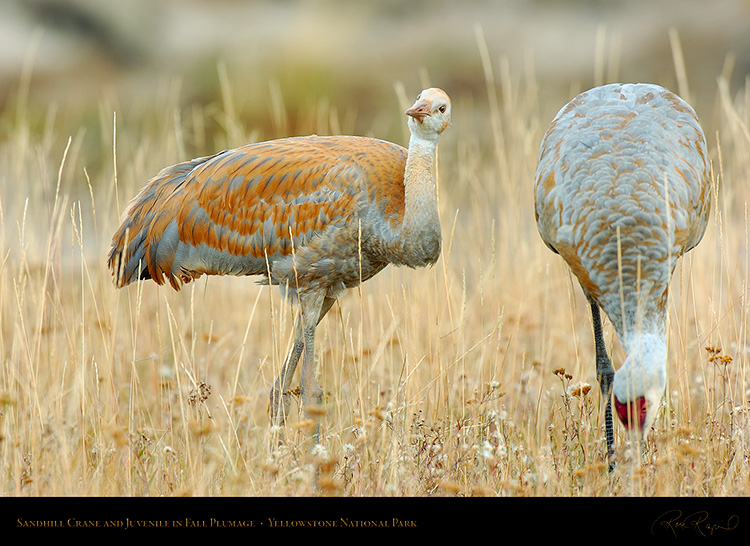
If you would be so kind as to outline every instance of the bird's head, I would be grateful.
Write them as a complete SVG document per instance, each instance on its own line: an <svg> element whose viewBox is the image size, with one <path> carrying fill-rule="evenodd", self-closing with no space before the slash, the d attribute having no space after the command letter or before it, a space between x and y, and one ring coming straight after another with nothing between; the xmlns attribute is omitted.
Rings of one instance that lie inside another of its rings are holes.
<svg viewBox="0 0 750 546"><path fill-rule="evenodd" d="M666 346L662 336L644 336L631 345L629 353L621 368L616 372L613 385L614 402L617 415L628 431L631 441L643 443L657 416L666 385Z"/></svg>
<svg viewBox="0 0 750 546"><path fill-rule="evenodd" d="M415 103L404 113L409 116L408 123L411 133L429 140L438 140L443 132L451 123L451 101L449 97L443 90L436 88L424 89L418 96Z"/></svg>

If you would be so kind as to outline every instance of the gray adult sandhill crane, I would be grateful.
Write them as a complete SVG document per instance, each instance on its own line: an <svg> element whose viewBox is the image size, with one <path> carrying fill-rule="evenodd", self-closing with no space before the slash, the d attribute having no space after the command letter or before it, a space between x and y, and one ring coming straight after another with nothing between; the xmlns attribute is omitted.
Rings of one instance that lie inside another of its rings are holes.
<svg viewBox="0 0 750 546"><path fill-rule="evenodd" d="M562 256L578 280L590 304L595 338L597 374L601 390L607 401L605 413L608 459L612 460L614 438L610 393L612 387L617 414L635 441L643 441L656 418L666 386L667 368L666 322L668 284L679 257L699 243L707 225L711 194L711 176L705 137L693 109L679 97L659 86L647 84L612 84L585 91L562 108L552 122L542 141L536 177L535 202L538 231L548 247ZM602 334L600 307L610 319L628 356L616 374L608 356Z"/></svg>
<svg viewBox="0 0 750 546"><path fill-rule="evenodd" d="M176 289L203 274L262 275L265 283L279 285L292 304L298 303L294 343L269 396L272 424L282 425L289 411L291 381L301 355L302 359L299 388L306 416L315 421L324 393L315 378L314 341L316 327L341 293L370 278L390 264L415 268L435 264L442 248L433 166L438 140L451 121L451 102L446 92L432 87L421 92L414 105L406 111L410 136L408 151L398 145L370 138L347 136L291 138L252 144L167 167L151 180L129 205L114 238L108 261L118 287L147 278L161 285L166 280Z"/></svg>

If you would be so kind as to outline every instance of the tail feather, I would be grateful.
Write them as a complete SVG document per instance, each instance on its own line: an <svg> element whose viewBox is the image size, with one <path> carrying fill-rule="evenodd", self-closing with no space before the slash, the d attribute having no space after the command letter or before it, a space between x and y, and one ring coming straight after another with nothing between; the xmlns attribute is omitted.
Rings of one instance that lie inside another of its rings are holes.
<svg viewBox="0 0 750 546"><path fill-rule="evenodd" d="M186 178L193 169L214 156L194 159L165 168L144 187L130 203L122 217L121 224L113 237L112 247L108 257L108 266L115 278L116 287L122 287L139 280L152 279L159 284L163 284L165 275L176 289L180 286L172 276L171 272L177 244L177 235L174 224L174 215L170 215L168 200L184 183Z"/></svg>

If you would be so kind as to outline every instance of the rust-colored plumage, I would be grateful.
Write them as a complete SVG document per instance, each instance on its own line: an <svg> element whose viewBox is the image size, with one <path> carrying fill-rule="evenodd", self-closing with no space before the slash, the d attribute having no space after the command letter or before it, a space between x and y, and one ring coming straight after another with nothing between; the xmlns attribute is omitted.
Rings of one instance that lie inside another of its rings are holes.
<svg viewBox="0 0 750 546"><path fill-rule="evenodd" d="M377 139L349 136L289 138L249 145L167 167L151 180L129 205L114 236L108 263L119 288L137 280L152 279L159 284L169 282L175 289L204 274L261 275L269 284L278 284L299 308L294 346L271 393L271 410L275 424L282 424L288 411L290 382L300 356L304 353L300 385L305 411L322 402L322 390L314 380L313 353L315 327L343 291L372 277L390 263L418 268L436 262L440 252L440 232L432 168L438 139L450 121L450 98L438 88L423 91L407 113L411 135L409 149Z"/></svg>
<svg viewBox="0 0 750 546"><path fill-rule="evenodd" d="M271 282L294 284L295 279L278 275L275 266L278 260L289 259L294 248L303 260L310 245L320 246L323 241L333 243L363 210L376 207L381 221L395 229L403 219L404 195L403 181L407 150L389 142L359 137L310 137L285 139L249 145L166 168L145 187L129 206L121 226L114 238L110 264L114 269L118 287L135 280L150 278L160 284L167 280L175 288L204 274L272 275ZM335 271L297 271L321 283L329 283Z"/></svg>
<svg viewBox="0 0 750 546"><path fill-rule="evenodd" d="M597 354L597 371L602 392L607 398L606 418L608 454L612 452L613 439L610 386L621 421L642 441L655 418L666 386L666 326L668 285L678 259L701 241L709 218L711 176L705 137L693 109L679 97L659 86L647 84L611 84L584 92L560 110L545 135L540 152L535 191L537 226L544 242L563 257L579 281L591 305ZM609 317L628 356L616 375L608 356L601 333L600 307Z"/></svg>

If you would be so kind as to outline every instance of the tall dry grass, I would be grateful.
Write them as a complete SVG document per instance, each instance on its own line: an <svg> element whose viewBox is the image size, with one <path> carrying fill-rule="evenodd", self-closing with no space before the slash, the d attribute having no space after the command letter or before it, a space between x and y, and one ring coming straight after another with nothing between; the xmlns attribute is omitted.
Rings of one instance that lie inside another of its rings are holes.
<svg viewBox="0 0 750 546"><path fill-rule="evenodd" d="M282 447L273 451L267 416L267 395L293 337L290 312L275 290L258 286L250 279L206 277L178 292L148 282L116 291L104 264L110 237L127 200L164 165L252 140L287 134L350 132L357 123L326 103L293 122L285 109L283 87L269 85L271 132L245 125L230 74L220 65L221 99L216 104L184 107L178 82L162 85L151 104L122 106L115 98L103 98L97 115L68 136L59 130L64 114L52 106L42 113L28 108L25 82L6 113L7 136L0 143L0 358L0 485L5 496L217 495L487 496L734 495L750 492L747 388L748 177L750 169L750 84L734 96L721 79L712 111L698 112L713 130L708 136L717 181L711 222L703 243L680 263L671 287L668 391L664 407L642 459L629 463L622 427L616 430L618 465L611 476L606 472L602 408L594 371L594 350L587 304L565 265L542 245L534 223L532 189L539 142L553 113L573 94L542 100L532 64L516 74L503 59L492 59L478 31L479 54L485 69L486 92L454 96L454 124L439 148L439 195L445 250L434 268L413 271L390 268L342 298L317 330L319 379L327 394L322 450L313 450L304 423L292 417ZM397 86L392 100L380 106L394 127L391 138L405 142L402 87ZM605 335L617 366L625 356L608 324Z"/></svg>

